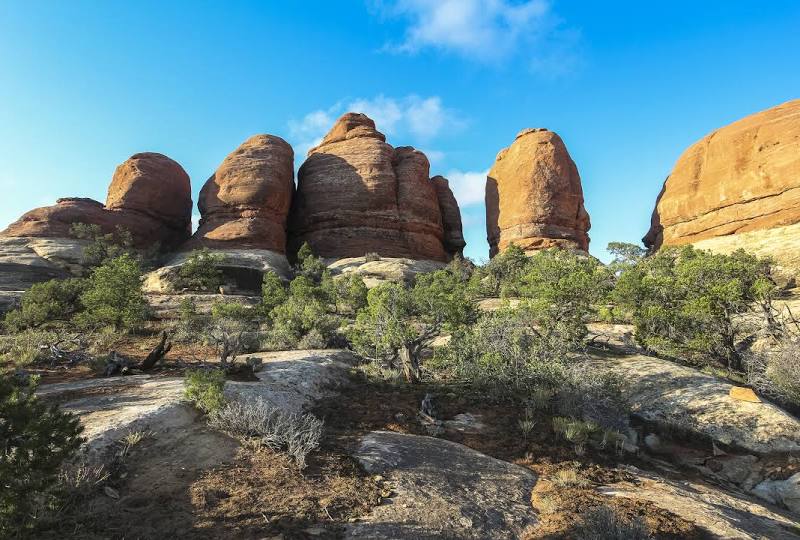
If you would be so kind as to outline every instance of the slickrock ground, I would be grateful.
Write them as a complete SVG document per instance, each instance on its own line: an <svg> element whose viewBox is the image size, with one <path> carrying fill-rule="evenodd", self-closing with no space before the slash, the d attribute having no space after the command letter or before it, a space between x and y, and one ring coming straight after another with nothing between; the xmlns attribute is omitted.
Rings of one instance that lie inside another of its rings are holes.
<svg viewBox="0 0 800 540"><path fill-rule="evenodd" d="M730 397L730 390L733 385L689 367L684 367L669 361L642 355L630 355L618 358L603 358L596 361L596 365L604 370L618 373L628 385L626 393L634 408L634 413L645 420L695 432L722 445L759 455L794 453L800 455L800 420L768 402L752 403L736 400Z"/></svg>
<svg viewBox="0 0 800 540"><path fill-rule="evenodd" d="M374 122L363 114L347 113L339 119L318 147L311 149L306 160L299 169L297 190L290 216L290 234L289 251L295 251L306 241L317 255L327 258L359 257L374 252L382 256L442 261L450 258L444 244L445 234L437 191L429 176L429 162L424 154L410 147L394 148L385 142L385 136L376 129ZM451 216L447 225L456 227ZM442 202L448 207L453 202L446 200Z"/></svg>
<svg viewBox="0 0 800 540"><path fill-rule="evenodd" d="M59 199L55 205L31 210L0 233L1 237L71 238L70 229L74 223L85 223L98 225L104 233L111 233L118 227L123 227L131 233L134 244L140 247L151 247L156 243L165 251L173 249L184 242L190 236L191 216L191 190L189 177L178 163L162 154L148 152L134 155L116 168L109 189L105 206L99 202L90 199L72 198Z"/></svg>
<svg viewBox="0 0 800 540"><path fill-rule="evenodd" d="M301 475L283 455L268 450L256 451L208 427L200 414L183 401L183 379L154 375L107 378L43 385L39 394L80 415L87 432L89 457L97 462L112 459L111 478L94 495L41 537L54 539L64 525L93 537L91 532L149 537L164 536L211 538L234 534L244 538L298 537L399 538L550 538L569 530L587 507L607 503L625 515L640 515L670 538L800 538L792 515L732 489L692 479L656 459L640 461L652 471L625 465L600 465L590 457L579 464L570 448L559 449L535 434L532 441L522 442L501 406L487 405L479 410L469 410L469 399L436 395L437 409L445 427L438 437L423 436L426 428L415 419L420 393L431 391L406 385L377 387L352 374L354 356L341 350L257 353L264 363L254 382L227 381L225 395L261 397L292 412L310 411L326 420L326 443L312 457L310 467ZM582 487L553 485L558 470L574 470L587 483ZM129 433L143 433L140 443L125 443ZM543 506L547 498L559 501L556 512Z"/></svg>
<svg viewBox="0 0 800 540"><path fill-rule="evenodd" d="M200 193L198 205L201 216L199 228L187 246L192 248L202 246L218 248L255 248L285 254L287 219L294 189L294 155L292 147L279 137L271 135L258 135L251 137L225 158L221 165L205 184Z"/></svg>
<svg viewBox="0 0 800 540"><path fill-rule="evenodd" d="M795 272L799 269L793 244L785 245L785 239L795 237L796 230L787 231L784 227L790 227L800 222L800 100L794 100L749 116L712 132L686 150L677 161L657 200L650 229L643 241L650 247L696 243L701 247L728 249L734 245L747 248L752 243L760 253L768 253ZM708 240L717 238L726 239L717 243Z"/></svg>
<svg viewBox="0 0 800 540"><path fill-rule="evenodd" d="M790 540L800 538L800 529L795 519L785 513L768 508L756 499L742 494L724 491L696 481L683 481L669 479L631 467L627 469L635 475L633 479L600 487L598 491L608 496L650 501L658 506L706 529L716 537L734 540Z"/></svg>
<svg viewBox="0 0 800 540"><path fill-rule="evenodd" d="M577 168L560 137L556 133L543 129L527 129L520 132L511 146L500 151L487 177L486 196L487 235L490 247L490 257L502 251L513 243L527 251L559 246L588 251L590 222L588 214L585 210L581 182Z"/></svg>
<svg viewBox="0 0 800 540"><path fill-rule="evenodd" d="M376 507L358 523L348 526L346 538L358 539L367 538L388 540L402 538L515 539L533 531L537 516L530 503L530 495L537 477L528 469L489 457L459 444L431 437L379 431L369 433L361 438L354 455L369 474L387 475L394 492L386 503Z"/></svg>

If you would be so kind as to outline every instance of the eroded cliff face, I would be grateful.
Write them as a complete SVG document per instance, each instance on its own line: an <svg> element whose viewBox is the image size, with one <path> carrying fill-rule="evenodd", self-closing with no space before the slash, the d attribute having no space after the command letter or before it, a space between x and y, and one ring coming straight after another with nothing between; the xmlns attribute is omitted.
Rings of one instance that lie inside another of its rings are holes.
<svg viewBox="0 0 800 540"><path fill-rule="evenodd" d="M486 189L487 240L490 246L490 257L503 251L512 243L526 251L533 251L557 246L587 251L589 243L588 231L590 227L589 214L585 211L581 182L577 168L560 137L556 133L543 129L526 129L519 133L511 146L500 151L488 175Z"/></svg>
<svg viewBox="0 0 800 540"><path fill-rule="evenodd" d="M402 257L440 261L449 260L452 250L445 247L445 233L439 196L435 183L429 178L429 162L423 153L410 147L393 148L376 128L374 122L363 114L347 113L338 120L319 146L310 150L307 159L299 169L297 191L290 215L289 251L295 251L307 241L315 253L323 257L337 258L358 257L374 252L384 257ZM448 224L455 230L454 220L450 215Z"/></svg>
<svg viewBox="0 0 800 540"><path fill-rule="evenodd" d="M220 166L204 185L200 193L198 205L201 216L199 227L186 247L237 248L253 248L285 253L287 220L294 188L293 151L290 145L279 137L264 134L251 137L225 158Z"/></svg>
<svg viewBox="0 0 800 540"><path fill-rule="evenodd" d="M74 223L84 223L98 225L103 232L109 233L122 226L131 233L134 244L140 247L151 247L157 242L163 250L172 250L184 242L190 236L191 219L191 187L188 175L177 162L161 154L148 152L136 154L117 167L112 179L105 204L87 198L63 198L58 200L55 205L31 210L0 233L1 237L67 238L71 236L70 229Z"/></svg>
<svg viewBox="0 0 800 540"><path fill-rule="evenodd" d="M449 185L448 179L438 175L431 179L436 191L442 220L444 237L444 247L450 256L463 255L463 249L466 245L463 234L463 230L460 209L456 199Z"/></svg>
<svg viewBox="0 0 800 540"><path fill-rule="evenodd" d="M728 251L739 247L774 257L780 263L785 263L798 270L793 244L784 242L790 228L794 230L800 221L800 100L795 100L749 116L713 132L691 146L681 155L658 196L649 231L642 241L649 247L656 250L663 245L695 244L699 247L720 251Z"/></svg>

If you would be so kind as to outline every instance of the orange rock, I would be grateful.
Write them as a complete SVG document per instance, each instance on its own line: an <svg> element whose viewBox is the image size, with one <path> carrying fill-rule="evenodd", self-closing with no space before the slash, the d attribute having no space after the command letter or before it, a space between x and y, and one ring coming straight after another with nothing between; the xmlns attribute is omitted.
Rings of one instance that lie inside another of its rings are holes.
<svg viewBox="0 0 800 540"><path fill-rule="evenodd" d="M764 231L800 223L800 100L795 100L752 115L712 132L686 150L680 157L658 196L649 231L643 240L646 245L656 249L662 246L695 243L708 239L754 231ZM760 235L752 235L754 243L764 240ZM775 245L778 256L781 248ZM770 254L768 250L762 250L762 254Z"/></svg>
<svg viewBox="0 0 800 540"><path fill-rule="evenodd" d="M385 142L385 136L377 130L373 121L363 114L347 113L338 120L319 146L310 150L307 159L299 169L297 191L290 214L290 251L295 251L307 241L315 253L323 257L337 258L358 257L374 251L384 257L400 257L441 261L449 260L450 256L444 245L444 232L439 199L435 185L429 178L429 164L425 155L411 147L394 148Z"/></svg>
<svg viewBox="0 0 800 540"><path fill-rule="evenodd" d="M761 399L756 395L752 389L744 387L732 386L730 390L730 397L735 400L756 403L761 403Z"/></svg>
<svg viewBox="0 0 800 540"><path fill-rule="evenodd" d="M159 153L140 153L133 156L116 168L109 190L106 205L92 199L78 198L59 198L55 205L31 210L0 233L0 237L71 237L70 230L74 223L84 223L98 225L104 233L113 232L116 227L123 227L131 233L135 246L150 247L157 243L165 250L173 249L184 242L190 234L192 201L189 177L178 163Z"/></svg>
<svg viewBox="0 0 800 540"><path fill-rule="evenodd" d="M487 236L491 257L513 244L527 251L558 246L588 251L590 220L584 206L582 187L577 168L560 137L556 133L543 129L526 129L519 133L511 146L500 151L487 179L486 193Z"/></svg>
<svg viewBox="0 0 800 540"><path fill-rule="evenodd" d="M279 137L271 135L256 135L248 139L225 159L201 190L198 205L201 215L200 225L187 247L205 246L215 248L229 247L265 249L285 254L287 218L294 189L293 152L291 146Z"/></svg>

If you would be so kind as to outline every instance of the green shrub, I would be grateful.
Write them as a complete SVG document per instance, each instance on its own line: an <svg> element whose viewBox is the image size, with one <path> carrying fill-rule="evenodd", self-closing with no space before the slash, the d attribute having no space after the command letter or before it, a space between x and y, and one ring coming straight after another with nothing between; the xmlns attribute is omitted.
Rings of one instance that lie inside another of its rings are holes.
<svg viewBox="0 0 800 540"><path fill-rule="evenodd" d="M158 243L154 242L148 249L143 251L135 249L132 235L128 230L118 225L112 233L103 233L101 227L95 224L75 223L70 228L71 235L77 238L91 241L83 250L81 264L88 268L94 268L100 266L108 261L126 254L135 259L142 265L148 265L154 260L159 249Z"/></svg>
<svg viewBox="0 0 800 540"><path fill-rule="evenodd" d="M451 378L468 383L480 390L495 396L521 400L538 388L558 388L567 377L569 366L567 355L579 339L545 339L532 325L528 310L506 307L497 311L482 314L475 324L457 329L446 347L435 351L434 361L429 367L442 378Z"/></svg>
<svg viewBox="0 0 800 540"><path fill-rule="evenodd" d="M539 252L522 262L519 258L525 254L517 248L511 248L500 256L509 258L497 267L505 270L498 275L513 276L514 291L520 302L513 307L509 304L494 312L483 313L476 324L458 330L445 348L436 351L436 366L443 376L452 376L500 396L522 399L537 389L560 389L569 381L575 353L581 351L586 333L586 320L592 315L595 301L603 297L610 284L610 276L595 259L558 249Z"/></svg>
<svg viewBox="0 0 800 540"><path fill-rule="evenodd" d="M211 315L204 330L206 340L216 345L223 368L229 368L229 359L232 363L240 353L256 348L258 339L255 333L257 326L256 320L258 313L256 308L236 302L217 302L212 306Z"/></svg>
<svg viewBox="0 0 800 540"><path fill-rule="evenodd" d="M485 296L497 297L501 295L508 296L515 296L518 280L527 266L529 261L524 251L513 243L505 251L492 257L489 262L473 274L473 286L476 292Z"/></svg>
<svg viewBox="0 0 800 540"><path fill-rule="evenodd" d="M35 284L22 295L21 306L5 315L5 326L13 331L18 331L28 328L34 328L50 322L66 322L81 309L80 297L86 288L87 282L83 279L74 278L62 280L52 280L42 283Z"/></svg>
<svg viewBox="0 0 800 540"><path fill-rule="evenodd" d="M190 401L199 409L208 414L218 410L225 404L224 394L225 374L223 370L214 369L210 370L206 369L190 369L185 372L185 397Z"/></svg>
<svg viewBox="0 0 800 540"><path fill-rule="evenodd" d="M323 275L327 269L321 258L315 256L307 241L301 247L296 255L295 274L306 278L317 284L321 282Z"/></svg>
<svg viewBox="0 0 800 540"><path fill-rule="evenodd" d="M61 412L56 405L49 405L38 399L35 394L36 380L32 379L28 384L22 385L10 376L0 376L0 469L0 477L2 484L0 491L0 531L19 535L30 523L31 514L57 480L61 464L73 455L83 441L79 436L82 429L77 418L69 413Z"/></svg>
<svg viewBox="0 0 800 540"><path fill-rule="evenodd" d="M88 326L110 326L118 330L135 328L145 320L148 314L148 305L141 288L142 272L139 262L128 253L107 261L93 271L89 278L87 287L81 296L81 301L85 308L79 317L80 322Z"/></svg>
<svg viewBox="0 0 800 540"><path fill-rule="evenodd" d="M312 281L302 275L292 281L290 285L290 293L287 300L273 309L271 313L272 326L267 338L267 347L274 349L286 349L298 347L305 336L314 333L307 341L306 345L317 345L313 348L323 348L329 346L334 340L340 324L340 319L329 312L328 294L320 287L314 285Z"/></svg>
<svg viewBox="0 0 800 540"><path fill-rule="evenodd" d="M287 301L288 297L288 293L285 285L279 276L272 272L265 272L262 284L262 291L261 310L265 315L269 315L273 309Z"/></svg>
<svg viewBox="0 0 800 540"><path fill-rule="evenodd" d="M666 248L623 271L619 277L612 296L616 303L630 311L636 328L636 339L640 344L657 353L684 358L701 363L719 362L733 371L743 372L743 356L736 346L740 340L755 331L745 324L741 316L758 305L761 312L771 317L771 300L775 287L769 276L769 261L759 259L740 250L728 255L714 254L687 246L680 249Z"/></svg>
<svg viewBox="0 0 800 540"><path fill-rule="evenodd" d="M415 284L409 290L402 285L391 283L383 284L369 291L366 306L358 312L355 323L347 333L356 352L368 358L378 359L400 366L408 382L416 382L420 379L422 367L421 363L424 350L443 332L455 331L475 320L477 308L461 278L446 269L417 276Z"/></svg>
<svg viewBox="0 0 800 540"><path fill-rule="evenodd" d="M213 253L207 248L192 251L183 265L179 269L176 284L176 288L181 289L186 289L195 291L216 292L223 283L223 274L219 266L225 262L225 257L223 254Z"/></svg>
<svg viewBox="0 0 800 540"><path fill-rule="evenodd" d="M323 277L322 286L331 302L334 307L336 313L355 313L366 306L368 290L362 278L358 274L352 273L333 278L327 272Z"/></svg>

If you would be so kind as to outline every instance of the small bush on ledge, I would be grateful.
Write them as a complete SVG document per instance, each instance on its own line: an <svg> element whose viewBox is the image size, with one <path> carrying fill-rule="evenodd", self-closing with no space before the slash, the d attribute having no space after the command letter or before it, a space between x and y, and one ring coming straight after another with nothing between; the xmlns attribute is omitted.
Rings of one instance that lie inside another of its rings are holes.
<svg viewBox="0 0 800 540"><path fill-rule="evenodd" d="M176 285L176 289L186 289L194 291L207 292L216 292L223 283L223 276L220 266L225 260L225 256L217 253L212 253L207 247L200 250L195 250L190 253L186 261L179 270Z"/></svg>
<svg viewBox="0 0 800 540"><path fill-rule="evenodd" d="M222 370L192 369L186 371L185 378L186 389L185 390L185 397L206 414L210 414L219 409L225 404L224 394L225 374Z"/></svg>

